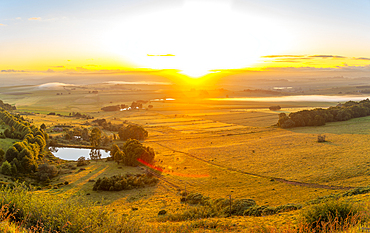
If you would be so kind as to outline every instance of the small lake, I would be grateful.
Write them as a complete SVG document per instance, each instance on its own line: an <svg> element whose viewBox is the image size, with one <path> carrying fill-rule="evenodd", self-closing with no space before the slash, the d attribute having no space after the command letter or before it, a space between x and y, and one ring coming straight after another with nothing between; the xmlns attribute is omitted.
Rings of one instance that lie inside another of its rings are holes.
<svg viewBox="0 0 370 233"><path fill-rule="evenodd" d="M251 97L229 98L210 98L210 100L219 101L240 101L271 102L346 102L351 100L354 101L360 101L370 97L366 96L352 96L348 95L340 96L318 95L298 95L294 96L290 96L268 97Z"/></svg>
<svg viewBox="0 0 370 233"><path fill-rule="evenodd" d="M55 156L64 160L66 160L77 161L79 157L83 156L87 159L90 159L90 155L91 149L81 148L74 148L60 147L56 147L52 149L50 150L53 154ZM98 151L101 153L101 158L105 158L110 157L110 153L109 151L107 152L104 150L100 150L95 150ZM54 151L53 149L54 149L56 150Z"/></svg>

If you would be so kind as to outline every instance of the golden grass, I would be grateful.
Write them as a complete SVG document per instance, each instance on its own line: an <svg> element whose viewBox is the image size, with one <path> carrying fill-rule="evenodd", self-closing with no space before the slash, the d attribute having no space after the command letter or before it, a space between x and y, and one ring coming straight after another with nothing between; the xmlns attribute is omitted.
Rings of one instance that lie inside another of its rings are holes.
<svg viewBox="0 0 370 233"><path fill-rule="evenodd" d="M277 122L278 112L268 111L269 103L248 103L238 105L194 102L195 104L178 101L169 103L153 102L154 108L150 110L119 112L101 112L100 107L117 104L129 104L135 100L142 99L146 100L163 97L162 93L115 90L99 90L99 94L88 94L89 89L78 89L70 94L56 95L56 91L38 91L31 95L0 95L0 99L6 102L15 103L20 111L47 113L53 111L66 115L71 111L89 114L97 118L104 118L116 124L126 121L143 125L149 132L149 138L144 142L146 146L153 147L156 152L156 164L165 168L164 178L176 186L214 198L231 196L235 198L252 198L260 205L268 205L275 206L290 203L303 203L314 198L343 191L288 184L271 178L281 178L293 181L326 185L358 187L367 186L370 180L370 117L353 119L346 122L327 123L326 126L297 128L286 130L270 127ZM53 182L55 184L66 181L71 183L58 189L37 191L41 195L46 192L61 196L84 195L90 199L109 206L114 211L126 214L135 219L144 218L155 222L159 210L164 209L174 212L178 209L185 208L179 201L178 190L162 180L157 187L115 192L92 192L93 182L87 182L100 177L129 172L133 173L142 172L137 168L122 167L112 162L93 162L82 171L74 170L72 174L63 175ZM227 228L229 223L240 225L239 229L246 229L254 224L261 226L287 225L295 223L299 211L262 218L253 217L247 218L237 217L229 219L219 219ZM37 125L44 123L48 126L59 124L69 124L80 126L87 120L38 114L25 116ZM285 111L299 111L303 104L291 103L291 109L282 108ZM317 134L325 134L329 142L317 143ZM0 147L6 148L13 142L8 140L0 140ZM304 103L305 106L315 107L316 103ZM131 207L137 207L138 211L133 211Z"/></svg>

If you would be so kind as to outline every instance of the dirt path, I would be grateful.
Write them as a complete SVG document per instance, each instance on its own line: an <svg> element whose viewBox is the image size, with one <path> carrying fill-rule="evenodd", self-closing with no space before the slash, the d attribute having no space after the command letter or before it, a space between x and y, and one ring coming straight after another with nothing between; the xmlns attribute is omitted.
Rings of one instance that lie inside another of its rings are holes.
<svg viewBox="0 0 370 233"><path fill-rule="evenodd" d="M281 178L274 177L251 173L247 172L234 168L226 167L228 166L218 164L198 157L186 152L180 151L174 149L156 142L156 144L165 148L173 151L174 152L181 153L185 155L201 161L210 165L211 165L231 171L236 172L243 174L259 177L277 181L288 184L313 188L317 188L335 190L348 190L356 188L354 187L333 186L313 183L308 183L296 181L292 181Z"/></svg>

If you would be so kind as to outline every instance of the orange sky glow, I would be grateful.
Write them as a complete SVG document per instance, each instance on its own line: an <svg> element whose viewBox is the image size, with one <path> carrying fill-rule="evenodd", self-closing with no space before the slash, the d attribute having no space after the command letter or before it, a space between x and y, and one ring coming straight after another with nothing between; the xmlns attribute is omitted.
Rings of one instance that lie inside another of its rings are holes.
<svg viewBox="0 0 370 233"><path fill-rule="evenodd" d="M79 3L67 0L64 6L44 1L35 1L43 4L28 5L27 1L0 3L0 71L5 72L103 72L113 71L122 72L151 72L160 70L162 75L197 78L212 74L224 74L228 72L261 71L282 67L299 68L344 69L348 67L370 68L370 48L367 44L370 34L365 28L369 22L366 9L370 9L369 1L361 1L347 6L345 1L327 2L321 5L316 1L305 1L293 4L289 1L282 1L277 5L273 1L265 0L258 4L247 0L233 1L229 0L211 1L205 0L159 1L155 4L150 1L144 1L140 4L130 0L122 1L109 0L102 8L100 1L94 1L82 11L74 10ZM341 17L344 12L353 16L345 20Z"/></svg>

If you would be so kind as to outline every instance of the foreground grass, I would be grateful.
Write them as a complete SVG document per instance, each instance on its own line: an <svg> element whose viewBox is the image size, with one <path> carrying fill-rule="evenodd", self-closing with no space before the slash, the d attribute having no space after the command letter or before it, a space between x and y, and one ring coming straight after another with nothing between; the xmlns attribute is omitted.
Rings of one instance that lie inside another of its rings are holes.
<svg viewBox="0 0 370 233"><path fill-rule="evenodd" d="M102 206L90 202L83 197L62 198L44 193L40 195L30 187L23 184L15 184L15 188L5 188L0 191L0 195L2 199L0 211L0 232L7 232L120 232L241 232L314 232L355 232L362 227L366 229L366 218L362 218L370 213L368 207L360 209L345 200L334 201L306 207L302 215L306 220L288 221L278 225L272 223L280 218L280 216L254 217L206 218L200 218L190 221L170 221L162 222L160 218L149 221L145 221L137 216L124 214L112 211L108 206ZM251 222L248 226L244 222ZM312 222L306 222L307 218ZM316 223L321 225L312 225Z"/></svg>

